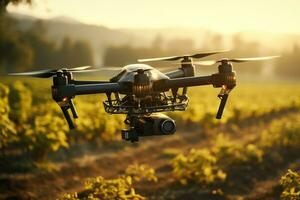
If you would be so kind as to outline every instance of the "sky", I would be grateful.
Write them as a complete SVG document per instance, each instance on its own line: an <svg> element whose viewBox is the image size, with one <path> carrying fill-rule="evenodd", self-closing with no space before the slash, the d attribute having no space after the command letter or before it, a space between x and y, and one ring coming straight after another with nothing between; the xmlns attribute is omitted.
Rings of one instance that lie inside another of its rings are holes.
<svg viewBox="0 0 300 200"><path fill-rule="evenodd" d="M50 18L60 16L70 17L87 24L102 25L112 28L161 28L176 27L199 28L204 28L227 33L231 33L243 31L261 31L279 33L300 33L300 0L204 0L123 0L34 0L33 6L21 5L15 6L9 5L8 11L29 15L41 18Z"/></svg>

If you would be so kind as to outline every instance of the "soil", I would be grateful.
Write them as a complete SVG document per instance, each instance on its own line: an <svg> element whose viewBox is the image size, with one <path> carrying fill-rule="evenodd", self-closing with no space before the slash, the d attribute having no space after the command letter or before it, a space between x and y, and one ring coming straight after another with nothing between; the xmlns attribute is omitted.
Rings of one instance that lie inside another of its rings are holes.
<svg viewBox="0 0 300 200"><path fill-rule="evenodd" d="M79 147L73 148L66 153L76 155L71 158L56 161L59 159L53 159L56 170L48 172L39 170L22 173L0 173L0 199L37 199L42 200L55 199L66 193L78 192L83 190L85 180L90 177L102 176L106 178L114 178L123 173L127 166L134 163L147 164L155 169L159 181L155 183L142 182L134 186L137 192L152 199L200 199L212 199L212 194L206 198L204 197L212 191L199 190L199 187L182 187L176 180L172 174L172 167L170 163L173 156L167 153L167 150L178 149L185 152L192 148L201 148L213 145L217 134L222 132L226 133L229 132L228 137L244 144L255 141L255 140L262 130L267 128L268 124L275 119L287 117L288 113L284 113L271 116L266 116L262 119L265 123L257 124L255 120L247 120L235 126L231 123L224 125L220 125L209 129L203 130L197 126L191 127L188 129L176 131L178 132L171 136L161 136L145 138L141 139L138 144L123 141L119 141L113 144L95 148L84 153L77 154ZM278 188L278 180L288 167L292 165L300 166L299 160L282 166L275 175L265 180L256 182L250 187L246 193L239 192L220 197L216 196L215 199L276 199L279 197Z"/></svg>

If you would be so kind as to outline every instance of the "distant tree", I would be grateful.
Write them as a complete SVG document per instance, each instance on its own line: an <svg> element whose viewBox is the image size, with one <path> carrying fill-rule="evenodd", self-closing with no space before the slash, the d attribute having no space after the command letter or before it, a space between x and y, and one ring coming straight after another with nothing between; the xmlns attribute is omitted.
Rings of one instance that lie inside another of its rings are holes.
<svg viewBox="0 0 300 200"><path fill-rule="evenodd" d="M195 50L195 43L193 39L185 38L176 38L171 40L167 43L166 51L167 50L171 56L171 54L184 54L192 52Z"/></svg>
<svg viewBox="0 0 300 200"><path fill-rule="evenodd" d="M16 28L16 21L12 19L5 16L1 16L0 19L0 71L5 72L12 71L16 68L22 70L26 68L32 64L33 53L31 48L25 40L21 38L21 34Z"/></svg>
<svg viewBox="0 0 300 200"><path fill-rule="evenodd" d="M233 57L253 57L260 56L261 44L257 42L250 41L250 42L245 40L241 34L237 34L232 37L233 50L229 54ZM258 62L254 63L248 62L250 63L242 63L243 67L235 68L235 70L239 73L255 74L259 75L262 71L263 67L263 62Z"/></svg>
<svg viewBox="0 0 300 200"><path fill-rule="evenodd" d="M152 42L152 46L148 48L142 47L133 47L129 45L115 46L111 46L106 49L104 56L104 65L109 66L123 66L127 64L136 63L138 58L157 57L167 55L181 54L193 51L195 48L194 41L190 39L174 39L168 42L166 48L164 48L164 42L161 36L158 35ZM152 66L156 66L155 62Z"/></svg>
<svg viewBox="0 0 300 200"><path fill-rule="evenodd" d="M299 79L300 75L300 66L299 68L300 62L300 48L299 46L295 44L294 47L293 51L292 51L289 53L284 54L280 59L279 58L277 63L276 61L275 71L278 76L288 78L292 78Z"/></svg>
<svg viewBox="0 0 300 200"><path fill-rule="evenodd" d="M73 46L72 61L72 66L76 66L91 65L95 64L93 62L93 51L89 43L85 41L81 41L79 40L80 41L76 41Z"/></svg>
<svg viewBox="0 0 300 200"><path fill-rule="evenodd" d="M72 41L69 37L65 37L62 42L58 51L58 59L61 66L66 66L64 67L71 66L73 64L72 61Z"/></svg>
<svg viewBox="0 0 300 200"><path fill-rule="evenodd" d="M160 51L163 50L164 46L164 41L163 37L159 34L157 35L156 36L152 42L152 48Z"/></svg>
<svg viewBox="0 0 300 200"><path fill-rule="evenodd" d="M16 5L21 3L25 3L30 4L32 3L32 0L0 0L0 14L2 14L6 12L6 10L7 6L11 3Z"/></svg>
<svg viewBox="0 0 300 200"><path fill-rule="evenodd" d="M24 39L32 49L34 55L33 60L33 66L38 68L47 67L52 67L57 65L57 49L56 44L47 37L47 31L45 26L42 21L37 21L28 31L21 35Z"/></svg>
<svg viewBox="0 0 300 200"><path fill-rule="evenodd" d="M60 67L70 67L84 65L93 65L93 52L90 44L84 41L73 41L66 36L59 46L47 36L47 30L43 22L44 21L36 21L27 31L20 31L18 28L18 21L9 17L9 16L2 14L6 12L6 7L11 3L15 4L24 3L32 4L32 0L0 0L0 10L1 8L0 18L0 71L4 72L13 71L23 71L33 66L37 68Z"/></svg>
<svg viewBox="0 0 300 200"><path fill-rule="evenodd" d="M58 52L58 58L59 64L60 66L69 67L73 67L85 65L93 65L93 52L91 47L89 43L85 41L72 41L69 37L65 37L61 44L59 49Z"/></svg>
<svg viewBox="0 0 300 200"><path fill-rule="evenodd" d="M4 72L11 71L16 67L19 68L27 68L31 63L33 54L31 48L27 45L25 41L20 38L20 34L18 30L16 30L16 21L5 15L7 6L11 3L13 4L26 3L30 4L33 0L0 0L0 58L0 71Z"/></svg>
<svg viewBox="0 0 300 200"><path fill-rule="evenodd" d="M222 49L224 45L224 39L222 35L221 34L209 31L206 31L204 37L205 39L201 42L200 47L202 49L208 50L209 49Z"/></svg>
<svg viewBox="0 0 300 200"><path fill-rule="evenodd" d="M124 65L129 64L135 60L137 55L135 55L135 51L136 52L134 48L128 45L123 45L125 46L112 46L107 48L104 57L104 65L109 66L120 66Z"/></svg>

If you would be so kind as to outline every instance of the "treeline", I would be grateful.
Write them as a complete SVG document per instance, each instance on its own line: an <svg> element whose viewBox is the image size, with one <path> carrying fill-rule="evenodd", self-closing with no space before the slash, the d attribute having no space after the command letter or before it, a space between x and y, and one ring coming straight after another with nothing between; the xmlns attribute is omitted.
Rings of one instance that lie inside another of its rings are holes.
<svg viewBox="0 0 300 200"><path fill-rule="evenodd" d="M123 66L132 63L136 63L138 58L160 57L174 55L181 55L189 53L194 53L199 51L216 50L224 49L225 38L218 34L210 33L206 38L204 43L198 47L192 39L180 39L164 40L162 37L158 36L154 39L152 44L149 48L143 47L133 47L127 44L126 45L112 46L108 47L104 55L104 66ZM281 58L275 59L271 61L250 63L243 63L241 67L235 67L235 69L238 73L242 73L252 75L258 75L265 74L263 75L291 78L298 78L300 75L300 70L299 66L300 60L300 47L295 44L294 50L290 52L281 54ZM230 52L226 54L221 54L213 57L213 58L232 57L232 58L239 57L251 57L271 55L279 55L272 50L265 51L265 47L258 42L250 41L237 34L232 37L230 42L232 47ZM151 63L152 66L165 64L170 65L170 63ZM210 69L206 67L201 69ZM266 68L271 67L267 71Z"/></svg>
<svg viewBox="0 0 300 200"><path fill-rule="evenodd" d="M6 12L6 7L9 2L16 3L30 3L32 0L15 0L11 1L7 0L4 4L0 4L0 72L5 73L13 71L22 71L53 67L74 67L84 65L94 65L95 58L102 57L99 61L103 62L103 66L122 66L132 63L136 63L138 58L156 57L185 54L201 51L224 49L224 47L230 46L231 52L227 54L218 55L217 57L233 57L262 56L272 54L272 48L266 51L266 47L258 42L246 40L240 33L230 37L226 37L218 33L209 32L202 34L203 39L201 44L197 44L193 39L187 38L164 38L158 34L154 39L149 47L144 46L138 47L131 45L130 43L116 46L108 46L100 56L96 56L89 42L81 40L74 40L68 37L60 40L53 40L48 36L46 27L42 21L37 21L28 27L24 28L22 21L14 19L8 16ZM283 52L281 58L273 61L250 63L244 63L243 66L234 68L239 73L258 75L264 73L264 75L274 75L279 77L298 78L300 75L300 69L298 66L300 62L300 47L295 44L294 50L289 52ZM214 68L200 68L205 70ZM154 66L159 64L153 63ZM169 63L164 64L169 66Z"/></svg>
<svg viewBox="0 0 300 200"><path fill-rule="evenodd" d="M277 75L282 76L294 78L299 80L300 74L300 47L297 45L295 45L293 51L289 53L285 53L283 54L281 59L276 63L276 74L279 74Z"/></svg>
<svg viewBox="0 0 300 200"><path fill-rule="evenodd" d="M107 48L104 57L104 66L123 66L132 63L136 63L138 58L160 57L164 56L179 55L191 54L202 51L217 50L223 50L225 45L224 44L224 38L218 34L211 33L206 35L206 38L204 43L198 46L194 40L187 38L181 38L173 39L169 40L165 39L158 35L153 41L151 46L147 48L145 47L133 47L129 45L111 46ZM257 56L261 54L260 51L261 47L259 43L253 42L248 42L238 35L237 35L232 38L232 50L228 53L215 56L213 58L231 57L250 56ZM239 69L235 69L239 72L248 73L260 73L262 68L262 63L256 63L255 67L252 63L244 63L245 67ZM160 65L175 65L172 63L166 63L162 62L160 63L150 63L155 66ZM207 67L204 69L213 69ZM206 59L212 59L211 57ZM180 61L177 62L180 64Z"/></svg>
<svg viewBox="0 0 300 200"><path fill-rule="evenodd" d="M74 41L70 38L66 37L60 42L55 42L49 39L47 35L47 31L42 21L37 21L30 27L24 31L19 29L18 21L5 15L0 15L0 71L4 72L19 71L41 68L54 67L65 67L87 65L93 65L93 51L89 43L79 40Z"/></svg>
<svg viewBox="0 0 300 200"><path fill-rule="evenodd" d="M138 58L158 57L184 54L191 53L197 51L197 49L194 40L187 38L178 38L169 40L165 40L161 35L157 35L152 42L152 45L149 47L134 47L129 44L127 44L116 46L111 46L107 47L104 56L104 66L123 66L127 64L136 63Z"/></svg>

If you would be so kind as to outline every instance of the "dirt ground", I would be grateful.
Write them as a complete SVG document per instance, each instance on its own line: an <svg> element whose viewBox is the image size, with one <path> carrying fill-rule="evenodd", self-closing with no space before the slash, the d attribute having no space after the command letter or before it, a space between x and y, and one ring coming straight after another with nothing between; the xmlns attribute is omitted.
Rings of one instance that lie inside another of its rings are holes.
<svg viewBox="0 0 300 200"><path fill-rule="evenodd" d="M137 143L132 143L121 141L111 146L102 147L94 151L87 152L64 161L55 161L55 165L58 169L52 172L32 172L13 174L5 173L1 173L0 178L0 199L37 199L42 200L55 199L65 193L69 193L81 191L84 186L84 179L91 177L95 177L100 175L106 178L114 178L123 173L127 166L134 163L147 164L155 169L158 179L158 183L146 183L142 182L135 186L137 192L152 199L161 199L162 196L168 199L198 199L204 193L208 191L203 191L196 187L184 187L177 183L172 175L172 168L170 162L172 156L166 154L165 150L174 148L186 151L192 148L198 148L210 146L214 143L214 136L221 132L230 133L228 136L233 140L237 140L245 144L255 140L264 128L265 129L272 120L284 117L289 113L280 113L279 115L267 116L262 119L265 123L261 125L257 124L255 119L242 122L238 125L238 129L232 129L232 124L221 125L205 131L196 126L187 130L179 130L175 135L169 136L151 137L142 139ZM246 193L234 193L220 199L276 199L276 190L280 176L286 169L292 165L299 165L299 160L285 165L278 169L278 173L266 180L256 182Z"/></svg>

